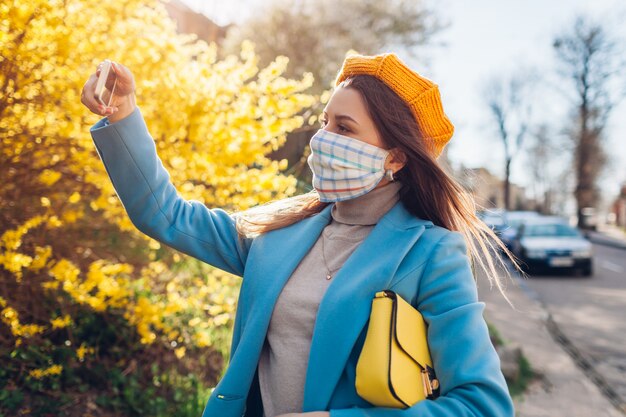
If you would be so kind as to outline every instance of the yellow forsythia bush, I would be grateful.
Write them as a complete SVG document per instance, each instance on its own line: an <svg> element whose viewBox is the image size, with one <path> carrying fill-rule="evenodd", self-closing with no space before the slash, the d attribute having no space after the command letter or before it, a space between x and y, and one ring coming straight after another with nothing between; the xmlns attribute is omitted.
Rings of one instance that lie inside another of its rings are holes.
<svg viewBox="0 0 626 417"><path fill-rule="evenodd" d="M283 144L287 133L303 125L302 111L312 106L319 98L306 93L313 81L310 73L297 80L282 77L289 60L280 56L266 68L258 67L253 43L243 42L240 54L218 60L215 45L196 40L194 35L178 35L162 4L155 0L121 0L107 3L100 0L0 0L0 397L0 415L40 415L37 410L64 410L65 415L81 415L84 410L109 410L114 415L184 415L187 406L191 416L206 399L199 387L215 383L228 351L239 280L164 247L137 231L126 215L92 143L88 128L100 118L88 112L79 100L83 84L105 57L122 63L132 70L137 83L137 99L163 162L182 197L234 211L295 193L296 178L283 174L287 161L271 161L266 155ZM73 389L81 394L72 398Z"/></svg>

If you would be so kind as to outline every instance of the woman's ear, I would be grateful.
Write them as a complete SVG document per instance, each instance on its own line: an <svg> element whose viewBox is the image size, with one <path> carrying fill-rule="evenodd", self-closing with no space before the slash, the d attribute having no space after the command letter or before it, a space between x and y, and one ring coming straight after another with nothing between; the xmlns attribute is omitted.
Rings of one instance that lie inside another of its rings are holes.
<svg viewBox="0 0 626 417"><path fill-rule="evenodd" d="M385 165L385 169L392 169L394 173L398 171L403 168L407 161L407 157L405 153L400 149L396 147L389 150L390 153L386 160Z"/></svg>

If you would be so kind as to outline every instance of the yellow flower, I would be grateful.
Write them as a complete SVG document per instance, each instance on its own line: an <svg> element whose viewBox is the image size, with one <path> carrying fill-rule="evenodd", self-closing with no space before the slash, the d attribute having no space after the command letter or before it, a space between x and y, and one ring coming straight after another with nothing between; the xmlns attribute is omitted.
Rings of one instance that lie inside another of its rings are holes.
<svg viewBox="0 0 626 417"><path fill-rule="evenodd" d="M175 354L178 359L182 359L185 355L186 351L186 348L183 346L174 350Z"/></svg>
<svg viewBox="0 0 626 417"><path fill-rule="evenodd" d="M81 271L71 262L65 259L61 259L56 262L54 266L49 270L49 274L57 280L61 282L69 282L71 283L76 281Z"/></svg>
<svg viewBox="0 0 626 417"><path fill-rule="evenodd" d="M41 284L42 288L49 289L53 290L58 288L60 283L57 281L46 281L48 282L44 282Z"/></svg>
<svg viewBox="0 0 626 417"><path fill-rule="evenodd" d="M229 321L230 317L230 314L226 313L222 314L221 314L215 317L214 320L215 325L221 325L225 324Z"/></svg>
<svg viewBox="0 0 626 417"><path fill-rule="evenodd" d="M5 232L0 237L0 245L8 250L12 251L16 250L20 247L22 242L21 240L24 234L26 234L30 229L35 227L42 223L46 218L43 216L35 216L24 223L16 229L12 229Z"/></svg>
<svg viewBox="0 0 626 417"><path fill-rule="evenodd" d="M75 223L76 221L84 216L84 213L82 209L66 209L62 214L62 220L66 223Z"/></svg>
<svg viewBox="0 0 626 417"><path fill-rule="evenodd" d="M63 224L58 218L56 215L52 215L54 216L50 216L47 222L47 224L49 228L56 228L62 226Z"/></svg>
<svg viewBox="0 0 626 417"><path fill-rule="evenodd" d="M36 246L35 249L35 258L28 267L31 271L37 272L43 268L46 264L52 253L52 247L48 245L44 247Z"/></svg>
<svg viewBox="0 0 626 417"><path fill-rule="evenodd" d="M76 203L80 201L81 197L79 193L78 192L74 192L68 199L69 203L75 204Z"/></svg>
<svg viewBox="0 0 626 417"><path fill-rule="evenodd" d="M35 379L42 379L45 377L53 375L60 375L63 369L64 368L60 365L53 365L49 367L44 369L36 369L32 370L29 372L29 376Z"/></svg>
<svg viewBox="0 0 626 417"><path fill-rule="evenodd" d="M30 256L20 253L9 251L0 254L0 265L15 275L17 281L21 283L22 273L22 269L31 265L33 260Z"/></svg>
<svg viewBox="0 0 626 417"><path fill-rule="evenodd" d="M56 183L61 177L61 173L54 171L50 169L44 169L38 177L38 180L43 184L49 187Z"/></svg>
<svg viewBox="0 0 626 417"><path fill-rule="evenodd" d="M212 341L208 333L203 331L204 332L199 332L194 335L195 337L195 344L199 347L207 347L212 346Z"/></svg>
<svg viewBox="0 0 626 417"><path fill-rule="evenodd" d="M86 355L89 354L93 354L96 350L92 347L88 347L83 343L76 351L77 358L78 358L80 362L83 362Z"/></svg>
<svg viewBox="0 0 626 417"><path fill-rule="evenodd" d="M5 307L0 313L0 320L6 324L10 329L13 335L17 337L29 337L45 332L45 327L40 325L30 324L21 324L19 320L19 315L17 311L11 307Z"/></svg>
<svg viewBox="0 0 626 417"><path fill-rule="evenodd" d="M71 325L72 321L71 317L68 315L64 315L66 316L54 318L50 321L53 329L61 329Z"/></svg>

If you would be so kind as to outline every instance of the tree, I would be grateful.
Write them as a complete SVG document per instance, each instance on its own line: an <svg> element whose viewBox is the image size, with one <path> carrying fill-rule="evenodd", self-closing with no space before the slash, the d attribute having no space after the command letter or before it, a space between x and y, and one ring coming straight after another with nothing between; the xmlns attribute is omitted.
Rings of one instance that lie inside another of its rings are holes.
<svg viewBox="0 0 626 417"><path fill-rule="evenodd" d="M553 47L560 65L559 71L570 83L569 97L572 107L568 133L574 145L574 162L575 186L574 194L576 201L579 226L583 226L582 210L587 207L596 207L600 196L597 181L607 160L607 156L603 144L605 129L608 119L614 107L623 96L624 91L614 87L618 79L618 75L623 69L623 56L619 54L617 43L600 23L595 23L584 17L577 17L572 27L554 38Z"/></svg>
<svg viewBox="0 0 626 417"><path fill-rule="evenodd" d="M550 214L554 212L554 204L556 199L563 200L563 196L556 195L563 192L563 182L556 179L562 177L564 167L561 156L564 150L556 140L556 135L551 130L547 124L542 124L532 131L531 137L532 141L528 145L526 149L527 161L527 166L532 178L532 187L534 198L536 202L536 210L545 214Z"/></svg>
<svg viewBox="0 0 626 417"><path fill-rule="evenodd" d="M169 251L133 228L95 151L88 129L100 118L88 112L79 100L83 84L104 57L123 63L132 70L137 81L136 96L161 158L181 196L233 211L293 194L296 179L283 173L286 161L273 161L266 156L284 143L286 134L304 123L299 113L317 100L305 91L313 84L311 73L296 79L282 77L288 61L280 57L261 69L252 42L243 42L237 54L218 60L215 45L209 45L192 35L178 35L162 4L156 0L122 0L114 2L95 0L19 0L0 2L0 162L0 415L42 414L78 416L97 403L122 416L129 410L138 415L198 415L202 410L207 388L220 373L219 353L227 354L240 280Z"/></svg>
<svg viewBox="0 0 626 417"><path fill-rule="evenodd" d="M237 47L243 38L255 41L262 65L280 54L289 57L290 63L286 75L291 77L306 71L312 72L316 80L315 91L320 92L327 89L333 81L346 53L352 49L363 54L377 54L384 48L402 48L415 57L421 46L429 43L443 27L432 11L428 10L423 1L409 0L271 0L261 3L261 9L239 27L230 27L224 45L227 52Z"/></svg>
<svg viewBox="0 0 626 417"><path fill-rule="evenodd" d="M483 96L497 129L497 133L504 147L504 177L503 188L505 209L509 210L511 206L510 195L510 186L511 164L519 152L528 133L531 121L531 108L529 98L529 90L532 84L533 77L527 73L516 75L507 78L495 76L486 83L483 89Z"/></svg>

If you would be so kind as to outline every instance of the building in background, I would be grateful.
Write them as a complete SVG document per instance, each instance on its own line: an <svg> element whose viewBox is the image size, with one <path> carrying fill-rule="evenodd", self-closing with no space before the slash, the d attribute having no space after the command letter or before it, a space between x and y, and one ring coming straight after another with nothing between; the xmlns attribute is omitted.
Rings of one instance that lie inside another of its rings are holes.
<svg viewBox="0 0 626 417"><path fill-rule="evenodd" d="M613 203L611 212L612 216L611 216L615 223L617 225L623 228L626 228L626 183L623 183L621 188L620 193Z"/></svg>
<svg viewBox="0 0 626 417"><path fill-rule="evenodd" d="M184 3L178 0L171 0L163 3L169 15L177 24L177 31L180 33L192 33L197 35L199 39L206 41L207 43L214 42L218 44L223 40L230 25L224 26L220 26L203 14L196 12Z"/></svg>
<svg viewBox="0 0 626 417"><path fill-rule="evenodd" d="M475 168L462 167L454 172L455 177L465 189L469 191L478 205L487 209L504 207L504 191L503 180L490 172L489 170L483 167ZM526 197L525 188L512 183L510 185L511 210L535 210L535 204L533 200Z"/></svg>

